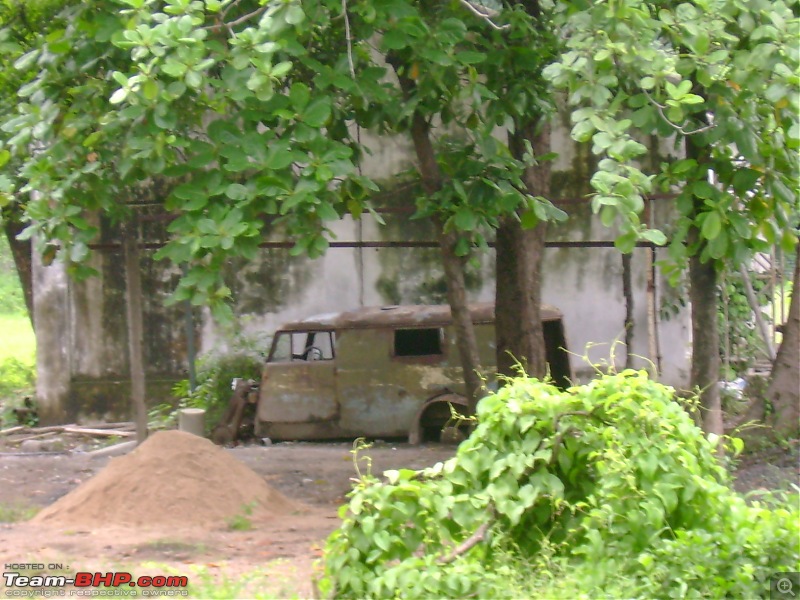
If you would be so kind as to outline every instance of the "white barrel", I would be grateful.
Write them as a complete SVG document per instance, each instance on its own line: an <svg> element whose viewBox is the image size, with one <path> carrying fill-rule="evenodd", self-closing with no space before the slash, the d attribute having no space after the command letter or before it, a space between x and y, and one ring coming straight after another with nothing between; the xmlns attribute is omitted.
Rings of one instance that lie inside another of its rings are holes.
<svg viewBox="0 0 800 600"><path fill-rule="evenodd" d="M178 427L180 431L191 433L201 437L205 436L204 424L205 410L194 408L186 408L179 411Z"/></svg>

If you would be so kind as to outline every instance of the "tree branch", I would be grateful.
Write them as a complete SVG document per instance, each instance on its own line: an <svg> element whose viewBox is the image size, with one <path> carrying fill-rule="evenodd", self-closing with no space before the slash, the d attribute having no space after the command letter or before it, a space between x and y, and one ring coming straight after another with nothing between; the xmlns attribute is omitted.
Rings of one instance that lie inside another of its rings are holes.
<svg viewBox="0 0 800 600"><path fill-rule="evenodd" d="M508 24L501 26L498 25L491 20L491 17L498 13L495 11L490 11L486 6L482 7L486 12L480 10L468 0L460 0L461 4L468 8L472 13L486 22L494 29L499 31L507 29L511 26Z"/></svg>
<svg viewBox="0 0 800 600"><path fill-rule="evenodd" d="M218 31L224 28L225 29L232 33L232 28L260 15L267 10L268 6L265 5L230 22L221 21L216 24L205 27L202 29L209 31Z"/></svg>
<svg viewBox="0 0 800 600"><path fill-rule="evenodd" d="M354 67L352 48L352 40L349 17L347 11L347 0L342 0L342 13L344 18L346 41L346 45L348 61L351 77L355 81L356 77Z"/></svg>
<svg viewBox="0 0 800 600"><path fill-rule="evenodd" d="M483 523L470 537L456 547L447 555L438 561L441 564L448 564L453 562L460 556L464 554L479 543L485 539L487 531L495 523L494 510L491 510L491 514L488 520Z"/></svg>
<svg viewBox="0 0 800 600"><path fill-rule="evenodd" d="M664 110L667 107L658 103L647 91L643 89L642 92L657 109L661 117L680 134L685 136L689 136L701 133L713 129L716 125L712 123L708 125L699 128L692 131L686 131L683 127L672 121L667 117Z"/></svg>

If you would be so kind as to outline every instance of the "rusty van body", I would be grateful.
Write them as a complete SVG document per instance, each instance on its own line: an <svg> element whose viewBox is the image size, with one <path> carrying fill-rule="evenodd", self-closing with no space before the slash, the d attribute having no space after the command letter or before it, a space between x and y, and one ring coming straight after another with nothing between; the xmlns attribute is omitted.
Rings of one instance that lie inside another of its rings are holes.
<svg viewBox="0 0 800 600"><path fill-rule="evenodd" d="M462 395L464 387L449 306L387 306L326 314L284 324L275 334L260 383L256 419L256 434L276 440L353 438L359 436L387 438L408 437L412 443L435 438L451 415L450 407L463 408L466 403ZM553 307L543 306L542 311L550 373L557 384L566 385L571 375L564 334L561 313ZM491 380L495 362L494 305L489 303L471 305L481 363L487 366L486 376Z"/></svg>

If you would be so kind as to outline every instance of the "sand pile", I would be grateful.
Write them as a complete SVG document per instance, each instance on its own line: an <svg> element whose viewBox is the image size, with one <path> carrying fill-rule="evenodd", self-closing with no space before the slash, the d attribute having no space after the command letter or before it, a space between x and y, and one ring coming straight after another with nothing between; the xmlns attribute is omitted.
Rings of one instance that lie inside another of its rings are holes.
<svg viewBox="0 0 800 600"><path fill-rule="evenodd" d="M299 508L267 484L262 477L234 458L226 451L203 438L180 431L156 432L129 455L114 459L99 473L39 513L32 522L66 525L113 525L136 526L161 525L193 525L220 526L233 516L246 514L246 507L252 507L252 517L287 514Z"/></svg>

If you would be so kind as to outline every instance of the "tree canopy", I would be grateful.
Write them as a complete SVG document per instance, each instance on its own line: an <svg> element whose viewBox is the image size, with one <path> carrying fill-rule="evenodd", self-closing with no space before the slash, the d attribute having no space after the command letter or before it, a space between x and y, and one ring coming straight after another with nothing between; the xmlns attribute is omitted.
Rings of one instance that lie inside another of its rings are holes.
<svg viewBox="0 0 800 600"><path fill-rule="evenodd" d="M34 194L24 202L31 227L45 242L57 240L70 267L79 274L97 229L86 217L86 211L98 211L122 219L131 203L148 199L154 181L166 195L165 207L178 217L170 224L171 241L160 255L193 265L174 298L219 306L229 293L218 277L222 259L232 256L254 257L266 225L297 241L293 252L318 256L328 248L328 224L348 213L358 217L368 206L364 199L378 188L355 168L367 150L355 134L354 125L387 134L408 130L415 112L427 120L438 119L454 136L443 138L438 158L443 175L440 190L420 196L419 217L441 214L446 228L460 231L457 253L467 255L470 243L485 244L486 225L493 226L502 212L518 212L526 223L562 216L550 203L526 194L519 178L523 165L491 133L496 124L513 124L513 115L526 114L540 98L522 85L526 71L540 71L544 61L532 50L537 32L521 5L504 14L512 33L499 32L457 2L427 9L399 0L379 5L369 2L332 2L269 2L96 0L65 8L63 28L53 30L16 61L15 68L32 76L18 91L21 101L3 127L7 149L21 160L18 192ZM513 67L518 76L506 80L496 74ZM550 109L543 103L535 110L543 115Z"/></svg>
<svg viewBox="0 0 800 600"><path fill-rule="evenodd" d="M688 255L697 252L703 259L743 261L755 250L766 251L777 243L790 253L797 241L798 150L800 146L800 98L796 2L777 1L701 0L676 4L638 0L627 0L584 6L580 3L564 8L564 25L569 34L566 53L545 71L553 84L566 90L572 111L572 135L578 141L592 142L592 151L601 159L591 183L596 192L592 203L609 226L620 215L624 234L617 241L621 249L630 250L642 225L638 216L643 208L643 197L659 188L679 193L675 205L680 218L670 236L670 257L682 264ZM660 165L659 171L649 172L640 164L648 149L638 140L650 135L669 140L685 158ZM687 233L694 224L701 234L691 242ZM657 242L664 239L658 234L644 234Z"/></svg>

